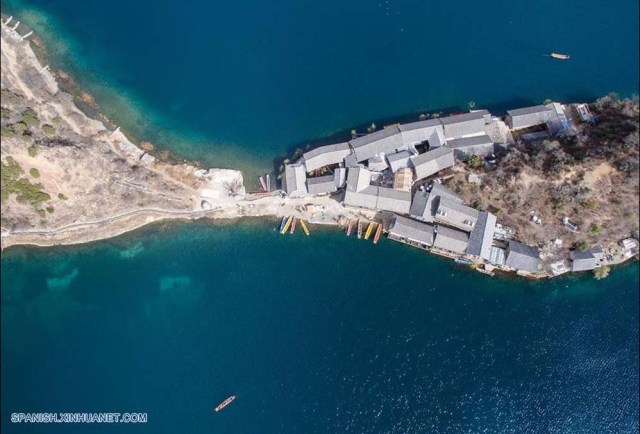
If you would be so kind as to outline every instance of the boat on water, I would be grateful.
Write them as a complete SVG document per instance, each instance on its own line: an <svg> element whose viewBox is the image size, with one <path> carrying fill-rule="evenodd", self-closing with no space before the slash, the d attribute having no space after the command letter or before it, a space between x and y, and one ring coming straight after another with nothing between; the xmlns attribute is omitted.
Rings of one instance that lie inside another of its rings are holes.
<svg viewBox="0 0 640 434"><path fill-rule="evenodd" d="M550 52L550 57L557 59L564 60L570 59L570 56L566 54L561 54L552 52L551 54Z"/></svg>
<svg viewBox="0 0 640 434"><path fill-rule="evenodd" d="M372 223L369 223L368 227L365 233L364 239L367 240L368 240L371 235L376 224L375 222L370 222Z"/></svg>
<svg viewBox="0 0 640 434"><path fill-rule="evenodd" d="M360 239L362 238L363 232L363 224L362 220L358 219L357 234L357 238Z"/></svg>
<svg viewBox="0 0 640 434"><path fill-rule="evenodd" d="M300 220L300 222L302 229L306 235L307 236L311 235L310 234L309 230L306 224L303 220Z"/></svg>
<svg viewBox="0 0 640 434"><path fill-rule="evenodd" d="M295 230L297 221L298 220L294 217L291 224L290 234L293 234Z"/></svg>
<svg viewBox="0 0 640 434"><path fill-rule="evenodd" d="M350 236L351 233L353 228L353 220L349 220L348 226L346 231L346 235L349 236Z"/></svg>
<svg viewBox="0 0 640 434"><path fill-rule="evenodd" d="M289 216L286 221L283 228L282 227L281 234L283 235L286 233L290 226L293 219L293 216Z"/></svg>
<svg viewBox="0 0 640 434"><path fill-rule="evenodd" d="M266 191L269 192L270 192L271 188L270 175L268 174L266 174Z"/></svg>
<svg viewBox="0 0 640 434"><path fill-rule="evenodd" d="M464 258L456 258L455 261L456 263L464 265L470 265L473 263L469 260Z"/></svg>
<svg viewBox="0 0 640 434"><path fill-rule="evenodd" d="M381 236L383 229L382 223L380 224L379 224L374 237L373 243L376 244L377 244Z"/></svg>
<svg viewBox="0 0 640 434"><path fill-rule="evenodd" d="M282 231L286 223L288 217L284 216L281 221L280 225L278 229L279 232L283 232Z"/></svg>
<svg viewBox="0 0 640 434"><path fill-rule="evenodd" d="M233 400L237 397L233 395L231 396L230 396L223 401L217 406L215 408L215 412L218 412L223 409L233 401Z"/></svg>
<svg viewBox="0 0 640 434"><path fill-rule="evenodd" d="M261 175L259 178L259 181L263 190L264 191L266 192L267 191L267 187L264 179Z"/></svg>

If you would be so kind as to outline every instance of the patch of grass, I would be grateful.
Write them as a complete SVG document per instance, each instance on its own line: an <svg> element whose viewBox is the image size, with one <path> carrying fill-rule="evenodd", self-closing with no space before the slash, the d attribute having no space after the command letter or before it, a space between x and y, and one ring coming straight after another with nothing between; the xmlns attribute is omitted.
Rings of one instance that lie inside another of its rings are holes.
<svg viewBox="0 0 640 434"><path fill-rule="evenodd" d="M38 143L34 143L27 149L29 157L36 157L39 151L39 145Z"/></svg>
<svg viewBox="0 0 640 434"><path fill-rule="evenodd" d="M1 129L0 133L1 137L6 138L11 138L15 137L15 133L11 128L2 126Z"/></svg>
<svg viewBox="0 0 640 434"><path fill-rule="evenodd" d="M35 178L39 178L40 177L40 173L38 169L36 168L31 168L29 172L31 176Z"/></svg>
<svg viewBox="0 0 640 434"><path fill-rule="evenodd" d="M13 128L16 133L21 134L26 131L28 127L26 123L22 121L20 121L15 124Z"/></svg>
<svg viewBox="0 0 640 434"><path fill-rule="evenodd" d="M593 234L599 234L601 229L600 230L600 226L596 223L593 223L589 228L589 232Z"/></svg>
<svg viewBox="0 0 640 434"><path fill-rule="evenodd" d="M38 126L39 124L39 120L36 113L31 108L27 108L22 114L22 121L27 125L32 127L34 126Z"/></svg>
<svg viewBox="0 0 640 434"><path fill-rule="evenodd" d="M62 200L66 200L68 199L64 194L60 193L58 195L58 199Z"/></svg>
<svg viewBox="0 0 640 434"><path fill-rule="evenodd" d="M3 107L1 108L0 109L0 117L3 118L7 118L9 117L11 112L10 109Z"/></svg>
<svg viewBox="0 0 640 434"><path fill-rule="evenodd" d="M42 126L42 130L44 134L48 136L52 136L54 135L56 131L54 127L50 125L46 124Z"/></svg>
<svg viewBox="0 0 640 434"><path fill-rule="evenodd" d="M594 209L597 207L597 203L595 200L589 199L590 200L586 200L581 203L582 207L586 208L587 209Z"/></svg>
<svg viewBox="0 0 640 434"><path fill-rule="evenodd" d="M473 169L477 169L483 166L484 164L482 158L476 155L471 155L473 156L470 156L467 162L469 166Z"/></svg>

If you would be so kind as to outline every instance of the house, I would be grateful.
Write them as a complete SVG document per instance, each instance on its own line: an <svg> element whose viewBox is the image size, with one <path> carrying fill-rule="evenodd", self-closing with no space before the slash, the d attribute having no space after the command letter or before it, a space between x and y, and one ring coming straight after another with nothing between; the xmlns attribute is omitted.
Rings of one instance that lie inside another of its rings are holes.
<svg viewBox="0 0 640 434"><path fill-rule="evenodd" d="M444 135L447 141L451 139L474 136L485 134L485 125L491 121L491 114L486 110L479 110L463 114L450 116L439 119L444 128Z"/></svg>
<svg viewBox="0 0 640 434"><path fill-rule="evenodd" d="M555 114L554 109L544 105L540 105L536 106L528 107L517 109L507 111L507 115L506 122L509 127L510 128L515 130L539 125L543 125Z"/></svg>
<svg viewBox="0 0 640 434"><path fill-rule="evenodd" d="M346 186L347 191L356 192L361 191L370 185L371 179L371 172L364 168L358 167L353 168L349 168L347 173Z"/></svg>
<svg viewBox="0 0 640 434"><path fill-rule="evenodd" d="M337 189L334 175L325 175L327 176L316 177L307 179L308 192L315 195L322 194L326 194L331 193L337 191Z"/></svg>
<svg viewBox="0 0 640 434"><path fill-rule="evenodd" d="M400 214L408 214L410 209L411 201L411 196L410 192L397 190L392 188L379 187L377 201L375 209L380 210L389 211Z"/></svg>
<svg viewBox="0 0 640 434"><path fill-rule="evenodd" d="M368 186L361 190L357 191L353 191L349 189L347 183L347 188L345 192L343 202L345 206L358 207L370 209L376 209L376 206L378 198L378 191L379 187L375 186Z"/></svg>
<svg viewBox="0 0 640 434"><path fill-rule="evenodd" d="M430 150L424 153L410 158L410 164L413 168L415 173L416 179L421 179L432 175L442 170L453 166L455 164L453 151L447 147L440 147L433 150Z"/></svg>
<svg viewBox="0 0 640 434"><path fill-rule="evenodd" d="M436 237L433 246L438 248L457 253L464 253L468 246L469 236L464 232L454 229L438 225L436 231Z"/></svg>
<svg viewBox="0 0 640 434"><path fill-rule="evenodd" d="M401 132L402 141L406 146L410 146L426 142L429 143L430 148L433 148L441 146L445 144L444 129L441 123L438 119L432 119L400 125L399 124L399 129Z"/></svg>
<svg viewBox="0 0 640 434"><path fill-rule="evenodd" d="M310 172L322 167L341 163L351 152L348 141L343 143L333 144L319 147L311 150L303 154L304 163L306 167L307 172Z"/></svg>
<svg viewBox="0 0 640 434"><path fill-rule="evenodd" d="M300 197L308 194L306 179L306 173L305 166L299 161L298 163L285 165L284 190L291 197Z"/></svg>
<svg viewBox="0 0 640 434"><path fill-rule="evenodd" d="M410 215L415 218L429 222L433 222L437 207L439 203L440 197L445 197L451 200L461 203L464 202L455 193L453 190L439 183L433 183L433 185L430 192L418 190L414 196L410 210Z"/></svg>
<svg viewBox="0 0 640 434"><path fill-rule="evenodd" d="M386 170L389 166L386 159L383 155L377 155L372 157L367 160L367 166L370 171L379 172Z"/></svg>
<svg viewBox="0 0 640 434"><path fill-rule="evenodd" d="M409 166L409 160L412 154L408 151L404 150L399 152L391 154L385 155L389 166L392 172L395 173L399 170L405 168Z"/></svg>
<svg viewBox="0 0 640 434"><path fill-rule="evenodd" d="M349 143L354 152L357 162L361 162L367 160L372 157L379 154L389 154L406 148L403 143L399 127L395 126L394 127L384 128L373 133L369 134L353 139Z"/></svg>
<svg viewBox="0 0 640 434"><path fill-rule="evenodd" d="M342 188L346 185L347 169L345 168L336 168L334 172L334 181L336 188L337 189Z"/></svg>
<svg viewBox="0 0 640 434"><path fill-rule="evenodd" d="M484 134L477 136L467 137L449 140L447 143L449 148L453 149L454 153L454 156L460 160L465 160L472 155L482 156L486 156L494 152L494 143L488 135Z"/></svg>
<svg viewBox="0 0 640 434"><path fill-rule="evenodd" d="M539 259L539 252L537 248L532 246L527 245L511 240L510 239L506 254L505 266L513 268L513 269L526 271L530 273L534 273L537 271L540 260Z"/></svg>
<svg viewBox="0 0 640 434"><path fill-rule="evenodd" d="M596 257L592 253L588 251L584 252L576 251L570 251L570 258L572 261L572 271L576 272L581 271L586 271L595 269L597 265Z"/></svg>
<svg viewBox="0 0 640 434"><path fill-rule="evenodd" d="M425 249L432 246L434 242L434 235L435 235L433 226L415 221L407 218L395 215L391 220L387 238Z"/></svg>
<svg viewBox="0 0 640 434"><path fill-rule="evenodd" d="M469 255L475 256L491 262L491 249L493 241L493 237L497 220L496 216L488 212L481 211L479 212L476 224L469 237L469 245L467 251Z"/></svg>
<svg viewBox="0 0 640 434"><path fill-rule="evenodd" d="M478 211L459 202L444 197L440 197L438 205L435 214L435 218L436 222L445 224L463 230L467 232L471 232L475 226L478 219L479 212Z"/></svg>

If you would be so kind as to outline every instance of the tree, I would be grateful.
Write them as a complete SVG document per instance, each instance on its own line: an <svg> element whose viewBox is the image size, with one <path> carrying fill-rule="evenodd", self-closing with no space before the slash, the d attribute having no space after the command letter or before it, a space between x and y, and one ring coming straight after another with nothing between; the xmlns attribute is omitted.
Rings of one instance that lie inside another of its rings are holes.
<svg viewBox="0 0 640 434"><path fill-rule="evenodd" d="M594 270L593 272L595 279L599 280L608 277L608 276L610 272L610 267L604 265L600 267L595 269Z"/></svg>
<svg viewBox="0 0 640 434"><path fill-rule="evenodd" d="M469 166L473 169L477 169L483 166L483 163L482 158L476 155L472 155L468 160L467 162Z"/></svg>
<svg viewBox="0 0 640 434"><path fill-rule="evenodd" d="M575 249L581 252L585 252L589 248L589 244L584 240L582 240L575 243Z"/></svg>

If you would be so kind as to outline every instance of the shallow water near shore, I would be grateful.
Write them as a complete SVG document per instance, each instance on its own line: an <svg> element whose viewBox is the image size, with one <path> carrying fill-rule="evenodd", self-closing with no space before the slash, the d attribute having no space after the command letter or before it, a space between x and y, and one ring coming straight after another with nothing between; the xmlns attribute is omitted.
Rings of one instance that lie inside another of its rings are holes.
<svg viewBox="0 0 640 434"><path fill-rule="evenodd" d="M598 282L586 275L536 282L513 279L494 279L385 239L377 245L344 235L335 229L312 228L313 236L277 234L277 222L256 221L231 225L202 223L153 226L111 241L57 249L14 248L4 253L2 263L3 432L83 432L83 426L10 425L8 415L17 411L147 411L150 422L143 426L91 426L120 432L482 432L638 432L638 263L616 268L608 279ZM211 409L231 393L238 399L218 415Z"/></svg>

